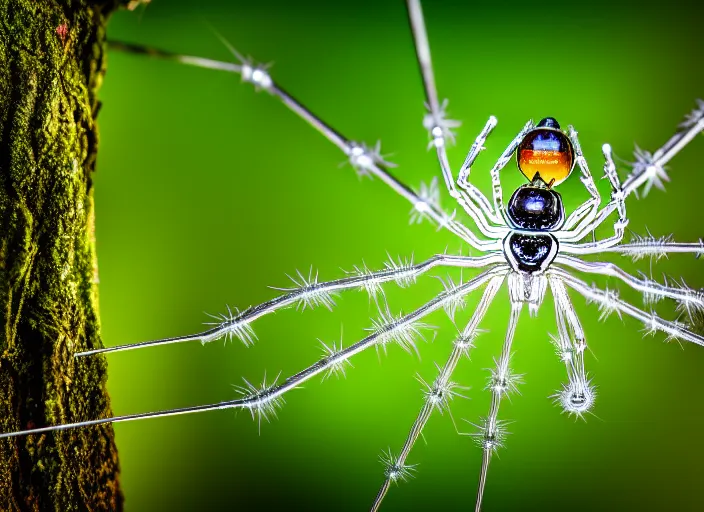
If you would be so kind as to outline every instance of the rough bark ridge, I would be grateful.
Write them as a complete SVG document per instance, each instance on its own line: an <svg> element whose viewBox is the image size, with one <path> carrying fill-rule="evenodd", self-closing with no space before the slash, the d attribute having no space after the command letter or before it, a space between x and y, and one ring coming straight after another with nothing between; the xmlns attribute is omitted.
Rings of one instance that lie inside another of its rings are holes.
<svg viewBox="0 0 704 512"><path fill-rule="evenodd" d="M95 119L99 105L96 94L105 70L104 53L106 17L117 7L118 0L0 0L0 321L0 429L4 432L112 415L105 387L106 364L103 358L73 358L75 351L101 346L97 304L97 269L93 231L93 202L91 174L94 169L97 146ZM123 504L118 482L119 466L111 425L0 441L0 510L9 511L121 510Z"/></svg>

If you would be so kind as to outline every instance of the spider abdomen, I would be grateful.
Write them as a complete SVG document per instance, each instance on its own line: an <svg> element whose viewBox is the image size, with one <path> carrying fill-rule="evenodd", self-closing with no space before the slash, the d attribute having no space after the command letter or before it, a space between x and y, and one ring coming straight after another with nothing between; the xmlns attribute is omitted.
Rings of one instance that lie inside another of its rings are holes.
<svg viewBox="0 0 704 512"><path fill-rule="evenodd" d="M545 271L555 258L558 248L558 241L552 234L535 234L516 232L512 232L504 239L504 252L515 271L531 273L539 273Z"/></svg>

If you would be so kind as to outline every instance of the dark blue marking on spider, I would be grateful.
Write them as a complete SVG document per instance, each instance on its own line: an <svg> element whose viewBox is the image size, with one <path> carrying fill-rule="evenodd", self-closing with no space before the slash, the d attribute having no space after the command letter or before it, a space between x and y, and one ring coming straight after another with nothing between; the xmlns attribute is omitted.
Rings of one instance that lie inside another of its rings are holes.
<svg viewBox="0 0 704 512"><path fill-rule="evenodd" d="M517 267L521 271L531 273L543 271L552 263L557 251L558 242L556 238L549 234L535 234L513 233L508 236L506 245Z"/></svg>

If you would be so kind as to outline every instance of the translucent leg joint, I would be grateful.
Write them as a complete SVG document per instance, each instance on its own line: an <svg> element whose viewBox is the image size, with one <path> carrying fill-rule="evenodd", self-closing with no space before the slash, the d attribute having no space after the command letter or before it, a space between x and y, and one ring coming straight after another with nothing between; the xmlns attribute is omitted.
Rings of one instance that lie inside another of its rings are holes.
<svg viewBox="0 0 704 512"><path fill-rule="evenodd" d="M366 176L375 173L377 166L391 167L395 167L396 165L384 159L381 153L381 144L379 140L374 147L370 147L364 143L350 142L345 150L350 163L356 170L360 176Z"/></svg>
<svg viewBox="0 0 704 512"><path fill-rule="evenodd" d="M417 465L412 465L406 464L397 456L393 455L391 451L389 450L383 453L380 459L385 468L384 474L388 481L397 483L406 481L414 476Z"/></svg>
<svg viewBox="0 0 704 512"><path fill-rule="evenodd" d="M592 198L596 200L600 200L600 195L597 189L585 158L584 158L578 137L578 133L571 124L568 129L570 138L574 147L576 156L576 160L582 172L582 176L580 176L580 180L585 187Z"/></svg>
<svg viewBox="0 0 704 512"><path fill-rule="evenodd" d="M419 201L415 203L410 211L410 223L413 224L421 223L422 221L433 208L441 211L440 198L440 194L437 177L434 177L428 186L423 182L421 182L419 190L417 194Z"/></svg>
<svg viewBox="0 0 704 512"><path fill-rule="evenodd" d="M645 183L643 190L643 197L647 196L653 186L663 191L665 190L664 183L671 181L663 165L658 164L655 156L648 151L637 147L633 154L636 160L633 166L633 173L639 175Z"/></svg>
<svg viewBox="0 0 704 512"><path fill-rule="evenodd" d="M268 71L270 64L256 64L245 59L241 64L241 75L242 81L253 84L256 90L262 89L271 92L274 83Z"/></svg>
<svg viewBox="0 0 704 512"><path fill-rule="evenodd" d="M423 119L423 127L429 132L431 139L428 148L436 147L437 148L444 147L447 142L454 145L455 139L455 134L453 130L461 126L461 121L453 120L447 118L446 109L449 101L445 99L440 106L439 111L435 113L430 109Z"/></svg>

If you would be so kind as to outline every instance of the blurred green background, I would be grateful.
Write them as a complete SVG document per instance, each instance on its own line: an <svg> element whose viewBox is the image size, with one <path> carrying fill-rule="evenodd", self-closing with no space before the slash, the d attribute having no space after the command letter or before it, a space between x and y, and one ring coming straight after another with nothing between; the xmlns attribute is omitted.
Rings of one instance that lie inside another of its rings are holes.
<svg viewBox="0 0 704 512"><path fill-rule="evenodd" d="M210 314L257 304L277 294L267 286L288 286L286 274L313 267L327 280L362 262L379 269L389 254L424 258L445 249L460 250L459 241L427 224L408 226L409 205L377 181L359 180L337 149L264 92L256 93L232 74L112 52L101 97L99 162L95 177L102 328L106 346L197 332ZM440 96L450 98L450 115L464 122L450 157L457 167L490 114L500 120L473 172L474 183L490 192L488 169L527 119L552 116L576 126L593 173L602 176L601 144L609 140L618 156L629 161L635 143L652 151L665 141L704 91L702 14L684 4L499 2L425 2L425 10ZM520 317L513 368L526 376L520 395L502 405L501 417L512 421L506 447L491 463L485 511L703 510L704 442L704 349L663 343L664 335L642 338L641 325L632 319L600 321L596 307L573 295L593 352L586 361L600 393L593 415L585 422L568 418L548 399L566 378L546 334L555 331L552 298L547 298L538 318ZM394 346L378 359L374 351L357 356L346 380L313 381L288 395L278 420L259 429L246 412L225 411L116 425L127 511L305 510L367 510L384 476L378 457L383 449L399 450L423 400L415 373L430 381L447 356L456 330L442 312L427 320L440 328L434 341L421 344L422 361ZM155 1L145 9L117 14L110 22L109 38L224 60L232 58L211 30L211 25L243 53L274 64L272 75L281 85L350 138L371 142L381 139L403 180L414 186L440 173L420 123L425 109L403 2L382 0L349 3L262 1ZM248 350L239 343L190 343L109 355L109 388L116 415L232 399L242 377L258 383L264 375L290 375L320 358L320 342L338 340L343 323L345 345L362 338L375 311L365 294L353 291L341 296L333 312L287 310L254 323L260 341ZM472 510L481 454L470 438L457 435L449 416L433 416L409 462L420 465L412 482L391 488L384 510ZM704 235L701 223L704 141L701 136L672 161L669 189L628 203L633 232L673 235L680 241L695 241ZM461 430L488 411L487 370L500 349L508 318L508 297L504 288L487 317L471 361L462 361L454 380L471 387L471 400L454 401L452 412ZM425 276L409 290L388 286L392 310L409 312L441 289L438 281ZM704 287L704 262L677 255L653 265L653 273L683 277L691 286ZM587 197L576 174L559 188L570 211ZM621 288L623 297L641 306L640 297L616 281L586 276L586 280ZM503 174L505 191L517 187L523 180L512 163ZM651 264L613 257L628 270L648 272ZM456 318L461 327L468 319L479 292ZM663 303L658 312L674 317L673 307ZM608 182L600 179L599 187L608 198Z"/></svg>

